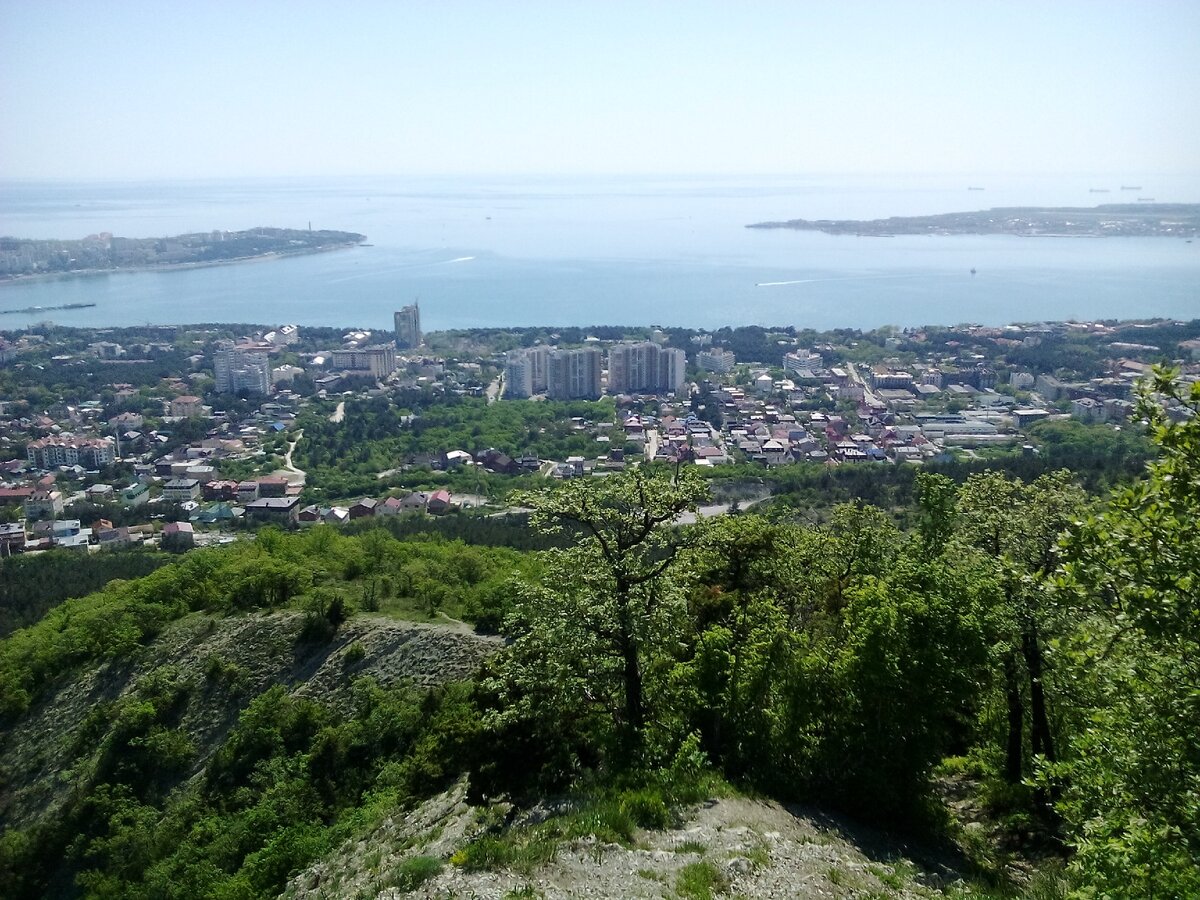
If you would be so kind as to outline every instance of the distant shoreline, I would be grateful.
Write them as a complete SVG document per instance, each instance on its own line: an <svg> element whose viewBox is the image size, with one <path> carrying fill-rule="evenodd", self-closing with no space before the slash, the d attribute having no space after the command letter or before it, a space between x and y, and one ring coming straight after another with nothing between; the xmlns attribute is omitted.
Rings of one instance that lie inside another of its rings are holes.
<svg viewBox="0 0 1200 900"><path fill-rule="evenodd" d="M878 237L922 235L941 236L979 235L1004 235L1026 237L1166 237L1193 239L1200 234L1200 204L1110 204L1087 208L1063 207L1014 207L921 216L909 216L870 220L799 219L753 223L744 227L756 229L780 229L820 231L827 234Z"/></svg>
<svg viewBox="0 0 1200 900"><path fill-rule="evenodd" d="M71 270L60 272L44 272L14 275L0 275L0 286L37 282L102 276L116 274L178 271L241 264L302 256L347 249L357 246L359 242L309 248L293 251L271 251L266 253L228 259L113 267Z"/></svg>
<svg viewBox="0 0 1200 900"><path fill-rule="evenodd" d="M160 238L124 238L105 232L74 240L64 240L0 237L0 283L17 283L37 279L104 275L119 272L172 271L308 254L360 245L367 240L365 235L343 231L258 227L250 230L197 232Z"/></svg>

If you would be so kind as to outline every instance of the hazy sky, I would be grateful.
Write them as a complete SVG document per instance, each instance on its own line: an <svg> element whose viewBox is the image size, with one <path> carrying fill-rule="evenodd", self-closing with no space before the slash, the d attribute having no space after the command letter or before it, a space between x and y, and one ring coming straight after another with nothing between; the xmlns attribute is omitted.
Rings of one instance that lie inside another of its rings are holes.
<svg viewBox="0 0 1200 900"><path fill-rule="evenodd" d="M0 0L0 177L120 178L460 173L1195 173L1200 167L1200 2L1196 0L977 2L971 0L622 2L612 0L343 2L54 0Z"/></svg>

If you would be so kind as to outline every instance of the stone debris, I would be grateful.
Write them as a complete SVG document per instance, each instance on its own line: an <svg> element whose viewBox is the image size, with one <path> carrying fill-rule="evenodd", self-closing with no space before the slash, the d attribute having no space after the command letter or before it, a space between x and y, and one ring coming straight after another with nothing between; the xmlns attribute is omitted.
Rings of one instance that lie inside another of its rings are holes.
<svg viewBox="0 0 1200 900"><path fill-rule="evenodd" d="M923 883L916 867L879 841L854 842L835 828L772 802L736 797L716 799L694 809L679 828L639 832L632 847L586 839L564 842L552 862L527 875L507 870L468 872L448 862L455 851L482 832L478 811L465 803L465 784L461 783L403 817L387 820L366 838L348 843L328 858L292 879L283 897L314 900L324 897L358 897L378 900L534 897L546 900L583 900L587 898L677 898L677 880L685 866L708 862L718 874L719 896L781 900L785 898L927 898L944 896L936 889ZM396 874L407 860L427 855L443 861L442 871L410 891L395 886Z"/></svg>

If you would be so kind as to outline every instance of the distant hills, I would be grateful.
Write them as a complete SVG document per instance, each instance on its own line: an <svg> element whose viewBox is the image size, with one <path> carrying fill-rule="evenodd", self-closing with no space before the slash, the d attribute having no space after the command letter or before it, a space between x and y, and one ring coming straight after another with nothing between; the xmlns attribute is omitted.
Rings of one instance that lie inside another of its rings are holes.
<svg viewBox="0 0 1200 900"><path fill-rule="evenodd" d="M0 237L0 279L37 275L82 273L115 270L207 265L273 256L297 255L353 246L365 240L365 235L331 230L305 230L261 227L237 232L215 230L160 238L124 238L105 233L91 235L79 240L47 240Z"/></svg>
<svg viewBox="0 0 1200 900"><path fill-rule="evenodd" d="M1200 204L1172 204L1138 203L1134 204L1110 204L1087 208L1063 207L1005 207L973 212L962 212L868 220L810 220L800 219L749 224L748 228L779 228L820 231L828 234L888 237L898 235L988 235L1104 237L1109 236L1137 236L1194 238L1200 231Z"/></svg>

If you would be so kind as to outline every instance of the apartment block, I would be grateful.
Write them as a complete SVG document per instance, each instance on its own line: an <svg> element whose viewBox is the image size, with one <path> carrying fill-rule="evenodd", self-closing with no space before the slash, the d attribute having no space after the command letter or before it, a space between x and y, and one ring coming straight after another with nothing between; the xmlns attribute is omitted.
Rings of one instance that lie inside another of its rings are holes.
<svg viewBox="0 0 1200 900"><path fill-rule="evenodd" d="M555 350L549 353L547 393L550 399L599 399L601 392L601 352L595 348L583 348L575 350Z"/></svg>
<svg viewBox="0 0 1200 900"><path fill-rule="evenodd" d="M676 348L665 348L655 343L647 342L623 343L613 346L609 353L609 377L608 388L611 393L663 393L680 391L685 380L686 368L686 355L684 351Z"/></svg>
<svg viewBox="0 0 1200 900"><path fill-rule="evenodd" d="M421 346L422 340L419 305L414 303L394 313L394 324L397 348L404 349L414 349Z"/></svg>
<svg viewBox="0 0 1200 900"><path fill-rule="evenodd" d="M505 396L515 399L528 397L548 391L549 360L551 349L545 346L513 350L506 355L505 366Z"/></svg>
<svg viewBox="0 0 1200 900"><path fill-rule="evenodd" d="M80 438L70 435L56 435L34 440L27 445L27 458L31 465L45 469L61 466L71 466L80 465L90 469L97 469L111 464L115 459L115 450L113 442L106 439L90 438Z"/></svg>
<svg viewBox="0 0 1200 900"><path fill-rule="evenodd" d="M214 354L215 389L219 393L269 394L271 387L271 370L268 353L261 349L235 345L232 341L219 341Z"/></svg>
<svg viewBox="0 0 1200 900"><path fill-rule="evenodd" d="M334 350L331 356L331 364L333 368L370 373L373 378L384 379L396 370L395 346L390 343L355 349Z"/></svg>
<svg viewBox="0 0 1200 900"><path fill-rule="evenodd" d="M736 358L734 353L720 348L699 351L696 355L696 361L698 368L707 371L723 374L730 372L736 364Z"/></svg>

